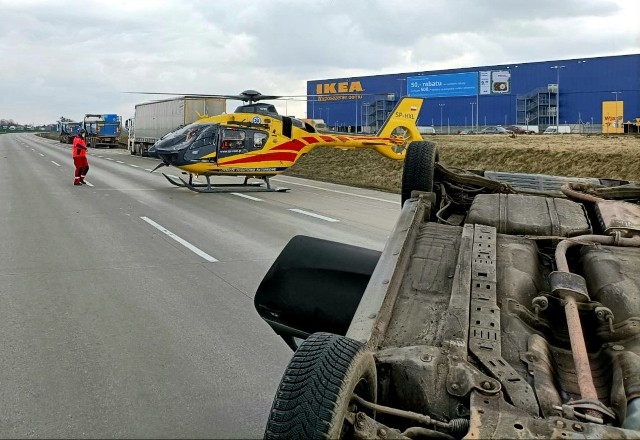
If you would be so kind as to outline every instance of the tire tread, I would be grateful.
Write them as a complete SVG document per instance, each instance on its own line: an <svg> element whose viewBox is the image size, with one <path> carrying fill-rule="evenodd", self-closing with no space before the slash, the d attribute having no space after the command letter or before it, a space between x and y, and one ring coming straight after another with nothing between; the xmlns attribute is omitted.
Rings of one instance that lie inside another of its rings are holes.
<svg viewBox="0 0 640 440"><path fill-rule="evenodd" d="M336 414L337 401L350 371L354 368L354 360L363 349L363 345L348 338L328 333L313 333L296 351L283 376L270 413L265 433L265 439L296 438L325 438Z"/></svg>

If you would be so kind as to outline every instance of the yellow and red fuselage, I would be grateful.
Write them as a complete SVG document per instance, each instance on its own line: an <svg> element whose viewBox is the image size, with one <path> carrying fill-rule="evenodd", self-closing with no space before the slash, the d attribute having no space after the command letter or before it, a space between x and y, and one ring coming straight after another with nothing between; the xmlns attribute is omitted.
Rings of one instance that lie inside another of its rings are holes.
<svg viewBox="0 0 640 440"><path fill-rule="evenodd" d="M371 148L388 157L395 159L404 159L404 147L411 141L421 139L415 124L422 100L405 97L377 136L352 135L329 132L318 132L310 125L298 120L274 114L235 113L203 118L164 137L156 143L156 151L165 164L174 166L188 173L196 175L226 175L271 176L281 173L289 168L304 154L317 147L332 147L344 149ZM400 126L405 136L395 136L393 129Z"/></svg>

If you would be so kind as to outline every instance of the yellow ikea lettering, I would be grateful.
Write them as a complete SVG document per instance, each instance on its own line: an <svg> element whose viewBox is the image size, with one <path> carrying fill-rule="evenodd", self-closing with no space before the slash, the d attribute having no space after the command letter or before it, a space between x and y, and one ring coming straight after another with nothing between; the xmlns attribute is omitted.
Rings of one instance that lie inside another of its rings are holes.
<svg viewBox="0 0 640 440"><path fill-rule="evenodd" d="M360 82L361 81L355 81L353 82L352 82L349 88L349 93L358 92L363 92L364 90Z"/></svg>
<svg viewBox="0 0 640 440"><path fill-rule="evenodd" d="M316 94L335 94L363 92L364 90L360 81L354 81L350 82L329 83L321 84L316 84Z"/></svg>
<svg viewBox="0 0 640 440"><path fill-rule="evenodd" d="M337 93L336 90L336 83L330 83L328 84L324 84L323 92L324 94L335 93L333 94Z"/></svg>

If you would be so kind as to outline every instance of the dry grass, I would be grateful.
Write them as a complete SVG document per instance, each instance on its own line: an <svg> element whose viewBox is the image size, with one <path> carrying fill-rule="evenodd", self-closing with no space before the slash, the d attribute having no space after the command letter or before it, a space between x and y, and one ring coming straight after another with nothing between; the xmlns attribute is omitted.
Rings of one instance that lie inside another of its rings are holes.
<svg viewBox="0 0 640 440"><path fill-rule="evenodd" d="M583 176L635 180L640 180L640 137L632 135L618 136L590 135L537 135L512 137L497 135L475 135L467 136L454 135L450 136L434 136L426 139L437 143L441 162L460 168L537 173L570 176ZM400 192L402 163L381 156L373 151L363 150L341 150L325 148L318 148L299 160L286 174L350 185L380 189L392 192Z"/></svg>

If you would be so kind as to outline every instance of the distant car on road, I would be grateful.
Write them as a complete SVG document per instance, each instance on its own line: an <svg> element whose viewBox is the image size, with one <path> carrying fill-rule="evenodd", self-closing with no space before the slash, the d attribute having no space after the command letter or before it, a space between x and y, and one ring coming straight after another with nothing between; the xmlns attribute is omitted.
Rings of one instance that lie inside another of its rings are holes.
<svg viewBox="0 0 640 440"><path fill-rule="evenodd" d="M504 127L500 126L489 126L480 131L480 134L513 134L513 131L505 129Z"/></svg>
<svg viewBox="0 0 640 440"><path fill-rule="evenodd" d="M477 132L473 130L469 129L464 129L466 130L459 131L459 134L464 135L478 134L477 133Z"/></svg>

